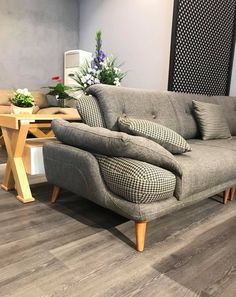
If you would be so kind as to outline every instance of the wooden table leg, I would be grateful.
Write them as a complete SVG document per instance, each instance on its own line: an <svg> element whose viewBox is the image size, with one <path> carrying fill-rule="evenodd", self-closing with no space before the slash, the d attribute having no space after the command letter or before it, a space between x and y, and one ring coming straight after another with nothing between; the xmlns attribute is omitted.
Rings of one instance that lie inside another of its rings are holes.
<svg viewBox="0 0 236 297"><path fill-rule="evenodd" d="M5 170L2 185L1 183L1 188L6 191L8 191L14 189L15 185L13 174L12 172L9 158L8 158Z"/></svg>
<svg viewBox="0 0 236 297"><path fill-rule="evenodd" d="M22 157L29 127L29 124L21 124L20 130L16 130L8 128L2 128L3 135L5 142L8 155L8 160L9 164L6 169L4 176L5 178L2 185L2 188L8 189L10 184L12 187L11 170L13 175L16 188L18 194L17 199L24 203L31 202L35 200L32 196L27 176L23 162Z"/></svg>

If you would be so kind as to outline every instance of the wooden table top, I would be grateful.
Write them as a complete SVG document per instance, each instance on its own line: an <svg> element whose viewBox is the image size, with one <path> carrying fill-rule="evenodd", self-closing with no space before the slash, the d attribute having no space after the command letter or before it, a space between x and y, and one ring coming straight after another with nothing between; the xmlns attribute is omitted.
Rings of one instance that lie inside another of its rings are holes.
<svg viewBox="0 0 236 297"><path fill-rule="evenodd" d="M75 115L55 114L0 114L0 127L3 127L15 129L19 129L19 123L22 122L28 122L30 123L44 121L51 121L54 119L63 119L71 121L77 121L81 120L80 115Z"/></svg>

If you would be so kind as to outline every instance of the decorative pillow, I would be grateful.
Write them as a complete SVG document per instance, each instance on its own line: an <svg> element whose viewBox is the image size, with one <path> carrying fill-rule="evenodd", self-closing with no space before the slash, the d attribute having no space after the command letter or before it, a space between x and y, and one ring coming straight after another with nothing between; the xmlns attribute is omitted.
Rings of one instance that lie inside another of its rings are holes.
<svg viewBox="0 0 236 297"><path fill-rule="evenodd" d="M192 102L194 110L198 124L202 137L203 140L218 139L226 138L230 138L231 136L230 130L227 122L225 117L224 116L222 108L220 105L208 103L193 100Z"/></svg>
<svg viewBox="0 0 236 297"><path fill-rule="evenodd" d="M83 122L88 125L94 127L106 127L105 123L103 118L99 107L97 101L93 96L89 95L89 96L84 95L77 99L77 108L79 113L81 117Z"/></svg>
<svg viewBox="0 0 236 297"><path fill-rule="evenodd" d="M146 120L137 119L122 117L118 118L118 124L121 131L138 136L142 136L152 140L156 142L172 153L175 154L179 154L191 151L191 149L189 145L183 137L174 131L162 125Z"/></svg>
<svg viewBox="0 0 236 297"><path fill-rule="evenodd" d="M176 158L161 146L150 140L140 137L132 136L125 133L110 130L100 127L93 127L80 123L70 123L64 120L58 119L52 120L52 128L57 138L64 143L90 152L96 154L100 154L108 156L130 158L149 163L164 168L173 172L180 176L182 175L182 170Z"/></svg>

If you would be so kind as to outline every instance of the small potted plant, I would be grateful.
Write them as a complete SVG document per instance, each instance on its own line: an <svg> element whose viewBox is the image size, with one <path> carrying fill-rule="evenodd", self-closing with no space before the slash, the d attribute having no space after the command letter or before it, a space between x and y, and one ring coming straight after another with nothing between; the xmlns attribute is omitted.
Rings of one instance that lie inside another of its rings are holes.
<svg viewBox="0 0 236 297"><path fill-rule="evenodd" d="M14 93L13 97L9 99L12 105L12 113L17 114L32 114L33 112L34 103L34 99L32 95L28 90L29 89L26 88L22 89L17 89Z"/></svg>
<svg viewBox="0 0 236 297"><path fill-rule="evenodd" d="M77 83L74 88L75 91L82 91L87 96L87 88L94 84L105 84L109 85L120 86L122 81L126 75L126 73L121 71L121 70L117 64L117 59L112 56L113 55L107 56L106 54L102 49L102 33L100 30L96 32L96 49L94 54L92 60L88 60L79 68L78 72L68 75Z"/></svg>
<svg viewBox="0 0 236 297"><path fill-rule="evenodd" d="M50 91L47 93L49 101L51 101L51 105L62 107L65 107L65 100L73 99L72 98L68 93L71 89L71 87L67 86L66 86L63 84L61 79L60 76L54 76L50 79L52 79L52 81L56 82L56 84L55 86L51 86L45 87L43 88L48 88Z"/></svg>

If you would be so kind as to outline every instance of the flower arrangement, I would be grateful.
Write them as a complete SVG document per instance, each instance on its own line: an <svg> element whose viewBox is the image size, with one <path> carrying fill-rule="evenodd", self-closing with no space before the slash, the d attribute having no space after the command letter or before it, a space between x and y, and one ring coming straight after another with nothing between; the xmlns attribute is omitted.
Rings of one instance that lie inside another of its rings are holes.
<svg viewBox="0 0 236 297"><path fill-rule="evenodd" d="M95 53L91 61L86 61L84 65L80 67L79 71L74 74L70 75L75 80L78 85L75 89L78 90L82 90L85 94L88 87L94 84L106 84L111 85L120 86L122 79L125 77L126 73L123 73L119 67L116 63L116 59L112 56L107 56L102 49L102 34L100 30L96 32L96 48Z"/></svg>
<svg viewBox="0 0 236 297"><path fill-rule="evenodd" d="M56 85L54 86L48 86L43 88L48 88L50 91L46 94L48 95L52 95L56 97L56 99L69 99L71 98L68 94L67 92L72 89L70 88L72 87L66 86L62 83L62 78L61 80L60 76L54 76L50 79L56 83Z"/></svg>
<svg viewBox="0 0 236 297"><path fill-rule="evenodd" d="M34 105L34 99L32 95L28 90L29 89L25 88L23 89L17 89L14 93L14 95L11 99L10 97L10 102L15 106L26 108L31 107Z"/></svg>

